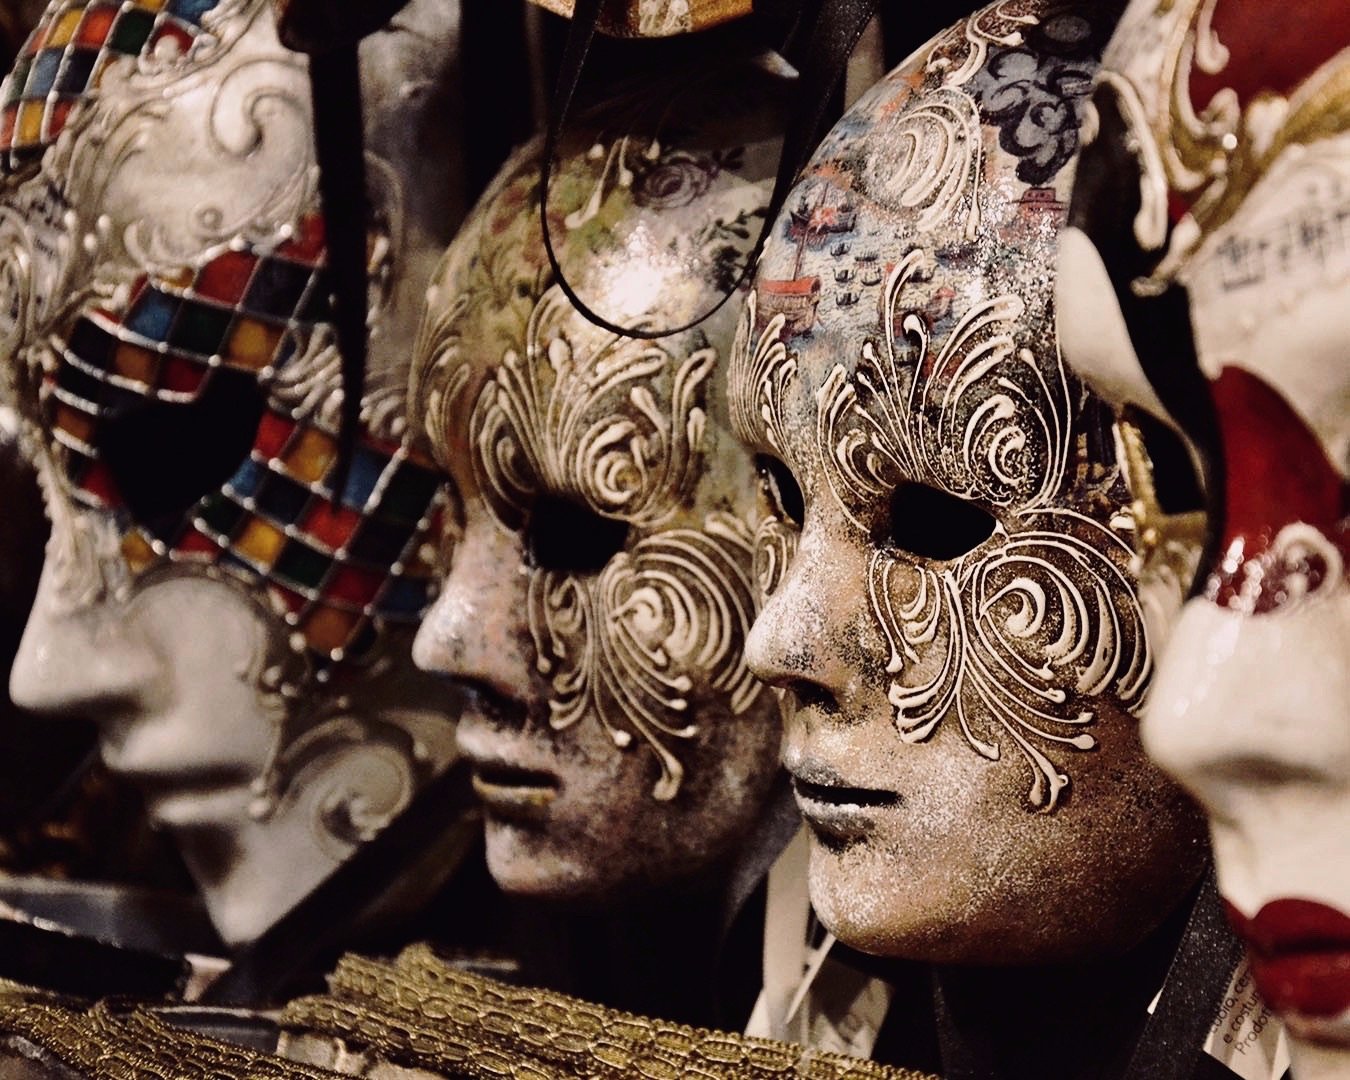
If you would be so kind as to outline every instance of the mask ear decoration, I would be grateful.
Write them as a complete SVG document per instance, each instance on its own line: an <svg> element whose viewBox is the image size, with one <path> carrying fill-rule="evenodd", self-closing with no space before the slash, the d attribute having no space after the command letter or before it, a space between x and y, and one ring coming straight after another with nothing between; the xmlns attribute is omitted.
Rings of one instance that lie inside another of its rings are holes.
<svg viewBox="0 0 1350 1080"><path fill-rule="evenodd" d="M294 990L295 979L304 971L331 966L351 938L352 928L371 916L398 908L413 910L453 875L472 849L482 827L480 818L469 810L472 798L463 767L451 767L427 784L404 811L264 933L235 953L230 967L201 995L200 1004L220 1006L246 1005L251 1002L281 1000ZM416 899L408 894L414 889L426 894Z"/></svg>

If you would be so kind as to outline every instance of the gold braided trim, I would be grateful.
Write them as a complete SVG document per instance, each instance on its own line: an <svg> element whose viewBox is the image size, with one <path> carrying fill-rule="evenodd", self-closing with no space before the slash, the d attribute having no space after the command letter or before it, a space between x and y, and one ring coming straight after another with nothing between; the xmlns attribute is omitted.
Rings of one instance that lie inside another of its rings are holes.
<svg viewBox="0 0 1350 1080"><path fill-rule="evenodd" d="M339 1074L238 1047L167 1024L143 1006L122 1006L101 1002L84 1011L50 1003L0 997L0 1035L21 1036L89 1080L337 1080Z"/></svg>
<svg viewBox="0 0 1350 1080"><path fill-rule="evenodd" d="M280 1017L284 1028L332 1035L376 1051L389 1060L434 1071L458 1073L476 1080L673 1080L684 1077L706 1080L933 1080L922 1074L843 1055L638 1016L546 990L517 988L447 967L425 946L412 946L392 964L353 956L344 957L330 980L331 993L292 1001Z"/></svg>
<svg viewBox="0 0 1350 1080"><path fill-rule="evenodd" d="M1156 76L1164 92L1146 120L1169 187L1195 197L1190 212L1199 229L1192 245L1227 224L1280 156L1293 147L1303 147L1350 132L1350 49L1342 49L1312 72L1285 98L1268 92L1257 94L1241 109L1234 97L1220 93L1211 102L1192 102L1190 84L1194 67L1216 74L1227 66L1227 56L1211 25L1217 0L1159 0L1154 18L1171 14ZM1136 91L1130 88L1136 107L1142 110Z"/></svg>

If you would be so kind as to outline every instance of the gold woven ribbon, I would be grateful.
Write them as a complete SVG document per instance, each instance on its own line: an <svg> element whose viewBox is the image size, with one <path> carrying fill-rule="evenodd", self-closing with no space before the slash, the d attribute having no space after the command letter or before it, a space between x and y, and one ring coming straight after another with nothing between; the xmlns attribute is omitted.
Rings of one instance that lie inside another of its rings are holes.
<svg viewBox="0 0 1350 1080"><path fill-rule="evenodd" d="M282 1013L281 1026L298 1034L327 1035L370 1050L390 1062L480 1080L675 1080L682 1077L718 1080L934 1080L924 1074L833 1053L633 1015L546 990L518 988L447 967L424 945L410 947L393 963L346 956L330 979L330 993L293 1001Z"/></svg>
<svg viewBox="0 0 1350 1080"><path fill-rule="evenodd" d="M88 1080L338 1080L338 1074L225 1043L169 1024L147 1006L102 1002L86 1009L37 992L26 992L8 985L0 995L0 1038L18 1036L40 1048L48 1056Z"/></svg>

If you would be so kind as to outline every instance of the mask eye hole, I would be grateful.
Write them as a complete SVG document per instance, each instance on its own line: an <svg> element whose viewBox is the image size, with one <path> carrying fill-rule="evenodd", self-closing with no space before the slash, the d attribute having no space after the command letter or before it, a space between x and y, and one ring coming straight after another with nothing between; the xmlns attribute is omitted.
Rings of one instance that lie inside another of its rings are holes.
<svg viewBox="0 0 1350 1080"><path fill-rule="evenodd" d="M780 460L759 454L755 459L761 486L775 514L801 529L804 521L804 498L800 488L787 466Z"/></svg>
<svg viewBox="0 0 1350 1080"><path fill-rule="evenodd" d="M897 488L891 499L888 544L923 559L948 560L957 558L975 549L993 534L997 523L993 515L971 502L925 484L907 483Z"/></svg>
<svg viewBox="0 0 1350 1080"><path fill-rule="evenodd" d="M135 520L155 534L168 539L189 510L205 496L219 490L249 455L266 403L253 377L217 368L195 401L188 403L164 403L149 398L109 412L99 436L99 450Z"/></svg>
<svg viewBox="0 0 1350 1080"><path fill-rule="evenodd" d="M586 574L598 572L626 546L630 527L626 522L604 516L580 503L568 498L545 495L535 500L525 532L526 546L532 564L538 568Z"/></svg>

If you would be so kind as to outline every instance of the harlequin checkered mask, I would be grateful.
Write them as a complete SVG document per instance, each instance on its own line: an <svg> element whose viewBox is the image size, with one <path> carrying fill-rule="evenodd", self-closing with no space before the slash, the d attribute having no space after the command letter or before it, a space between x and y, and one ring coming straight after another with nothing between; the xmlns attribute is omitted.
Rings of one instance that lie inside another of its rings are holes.
<svg viewBox="0 0 1350 1080"><path fill-rule="evenodd" d="M272 821L314 789L315 834L335 860L408 800L413 787L452 754L443 695L408 662L411 632L433 589L430 564L443 497L437 472L404 435L408 296L423 293L407 268L425 266L434 233L405 227L400 161L372 158L370 261L375 335L355 459L342 487L334 487L340 383L325 277L324 231L317 204L304 62L278 45L269 5L261 0L139 0L117 4L53 3L3 88L0 268L10 307L0 315L0 350L7 387L27 421L29 445L43 472L54 532L39 599L14 676L16 696L38 711L92 713L103 722L105 759L146 787L152 814L170 826ZM376 765L314 781L324 746L362 743L393 747ZM378 796L349 797L374 775ZM395 50L380 61L409 62Z"/></svg>

